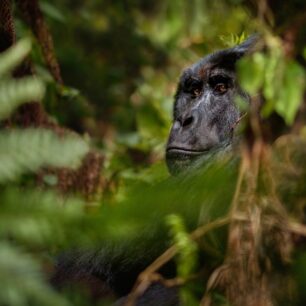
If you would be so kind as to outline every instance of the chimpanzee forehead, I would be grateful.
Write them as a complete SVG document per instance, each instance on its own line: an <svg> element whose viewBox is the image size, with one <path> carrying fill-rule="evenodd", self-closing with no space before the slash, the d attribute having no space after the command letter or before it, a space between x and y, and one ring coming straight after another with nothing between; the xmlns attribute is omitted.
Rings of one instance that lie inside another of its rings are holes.
<svg viewBox="0 0 306 306"><path fill-rule="evenodd" d="M217 69L221 69L229 71L233 71L235 70L235 66L237 59L237 53L232 49L228 49L224 50L221 50L211 54L201 59L190 67L194 74L196 74L200 76L204 76L208 74L212 71Z"/></svg>
<svg viewBox="0 0 306 306"><path fill-rule="evenodd" d="M183 85L189 80L192 79L197 80L208 81L209 78L216 75L221 75L226 76L230 78L234 78L235 76L235 70L228 66L229 65L224 65L208 61L204 61L202 60L197 63L183 71L183 72L180 79L180 84Z"/></svg>

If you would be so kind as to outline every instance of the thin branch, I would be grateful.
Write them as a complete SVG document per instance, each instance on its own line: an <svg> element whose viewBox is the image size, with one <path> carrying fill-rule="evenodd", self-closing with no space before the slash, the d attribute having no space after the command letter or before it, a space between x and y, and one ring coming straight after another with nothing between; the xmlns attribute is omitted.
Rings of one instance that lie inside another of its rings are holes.
<svg viewBox="0 0 306 306"><path fill-rule="evenodd" d="M12 14L12 1L10 0L1 0L0 3L0 52L3 52L14 44L16 38L15 35L15 31L14 22Z"/></svg>
<svg viewBox="0 0 306 306"><path fill-rule="evenodd" d="M160 280L155 277L154 276L152 280L152 275L165 264L169 261L176 255L178 250L175 244L169 248L150 265L139 275L135 285L127 299L126 306L133 306L139 297L144 293L154 280ZM214 229L228 224L231 220L230 216L225 216L227 217L220 218L208 224L201 226L195 230L190 234L190 239L194 240L198 240L200 238L208 232Z"/></svg>
<svg viewBox="0 0 306 306"><path fill-rule="evenodd" d="M306 236L306 226L302 224L295 222L289 222L288 226L288 230L295 234L301 235L302 236Z"/></svg>
<svg viewBox="0 0 306 306"><path fill-rule="evenodd" d="M230 210L229 214L232 219L237 211L238 205L238 198L240 194L242 184L246 169L247 169L247 159L244 153L242 156L242 160L240 164L240 167L237 181L234 194L230 208Z"/></svg>
<svg viewBox="0 0 306 306"><path fill-rule="evenodd" d="M48 27L47 23L46 23L42 12L40 8L38 0L15 0L19 8L23 18L28 25L29 25L37 39L41 48L45 61L48 67L50 72L57 83L62 85L63 81L61 76L60 67L55 54L53 39Z"/></svg>

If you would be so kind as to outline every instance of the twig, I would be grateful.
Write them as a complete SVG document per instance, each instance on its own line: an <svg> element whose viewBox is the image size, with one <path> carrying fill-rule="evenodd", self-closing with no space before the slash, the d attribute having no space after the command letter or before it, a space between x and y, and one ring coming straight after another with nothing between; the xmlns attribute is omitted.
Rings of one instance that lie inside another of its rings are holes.
<svg viewBox="0 0 306 306"><path fill-rule="evenodd" d="M242 160L240 164L240 167L237 181L234 194L231 205L230 206L229 216L230 220L228 221L233 221L236 214L238 210L238 198L240 194L241 190L242 183L244 178L247 167L248 160L246 154L242 154ZM206 289L205 293L201 300L201 306L209 306L211 303L211 298L209 293L209 289L210 285L208 285ZM217 273L217 270L215 270L215 274L214 272L210 277L208 281L208 283L213 283L213 277L214 279ZM234 226L231 222L230 227Z"/></svg>
<svg viewBox="0 0 306 306"><path fill-rule="evenodd" d="M293 233L303 236L306 236L306 226L302 224L295 222L289 222L288 226L288 230L292 232Z"/></svg>
<svg viewBox="0 0 306 306"><path fill-rule="evenodd" d="M232 219L237 211L238 205L238 199L241 189L241 187L247 166L247 159L244 153L242 156L242 160L240 166L238 177L234 194L232 201L230 210L229 214Z"/></svg>
<svg viewBox="0 0 306 306"><path fill-rule="evenodd" d="M145 292L152 282L152 280L157 280L156 277L151 278L153 274L166 263L172 259L176 254L178 250L175 244L169 248L150 265L139 275L135 285L128 297L125 306L133 306L138 298ZM208 224L202 226L193 231L190 235L190 239L197 240L208 232L214 229L225 225L229 223L231 219L228 215L227 217L220 218Z"/></svg>

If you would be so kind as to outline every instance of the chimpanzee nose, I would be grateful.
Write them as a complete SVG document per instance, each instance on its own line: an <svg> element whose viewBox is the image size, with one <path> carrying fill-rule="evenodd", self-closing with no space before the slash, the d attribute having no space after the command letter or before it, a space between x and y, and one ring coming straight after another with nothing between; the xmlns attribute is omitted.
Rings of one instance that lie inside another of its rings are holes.
<svg viewBox="0 0 306 306"><path fill-rule="evenodd" d="M186 114L185 116L181 116L176 119L173 124L172 129L172 130L181 131L181 132L186 131L193 127L196 124L197 120L197 114L193 114Z"/></svg>
<svg viewBox="0 0 306 306"><path fill-rule="evenodd" d="M177 120L180 126L181 129L182 127L182 130L188 130L193 127L194 127L197 122L199 118L199 115L194 111L192 111L181 115Z"/></svg>
<svg viewBox="0 0 306 306"><path fill-rule="evenodd" d="M194 117L193 116L189 116L189 117L184 118L181 122L182 127L186 128L186 127L190 126L193 122L194 121Z"/></svg>

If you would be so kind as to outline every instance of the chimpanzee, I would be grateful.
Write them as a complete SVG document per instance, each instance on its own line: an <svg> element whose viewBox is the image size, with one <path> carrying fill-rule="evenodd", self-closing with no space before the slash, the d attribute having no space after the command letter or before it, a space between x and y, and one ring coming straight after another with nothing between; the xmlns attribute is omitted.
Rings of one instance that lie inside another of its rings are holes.
<svg viewBox="0 0 306 306"><path fill-rule="evenodd" d="M166 152L166 160L170 173L174 174L190 166L194 161L199 159L204 160L217 152L228 150L232 144L233 140L233 132L240 118L240 113L234 101L235 97L239 95L246 100L249 99L247 94L243 92L237 83L235 68L236 62L245 54L251 50L257 40L257 36L253 35L241 44L229 49L218 51L205 57L184 71L180 79L175 97L175 101L173 115L173 123L169 137Z"/></svg>
<svg viewBox="0 0 306 306"><path fill-rule="evenodd" d="M175 96L175 101L173 115L173 122L166 149L166 161L171 174L177 174L189 168L199 160L203 163L216 154L230 149L234 139L234 130L241 116L238 108L235 103L235 97L239 95L248 102L248 96L241 89L237 83L235 68L236 62L253 48L257 37L251 37L240 45L208 55L184 71L181 76ZM116 305L123 305L127 295L130 291L139 273L156 258L158 254L154 237L144 237L140 239L138 244L141 248L141 240L151 239L151 248L136 253L132 257L115 245L105 246L94 252L69 252L59 258L55 275L51 281L57 286L71 282L79 284L85 284L91 287L91 294L99 299L104 296L117 299ZM177 288L168 288L158 283L152 285L137 301L137 306L181 306ZM162 273L167 276L173 275L174 266L168 265Z"/></svg>

